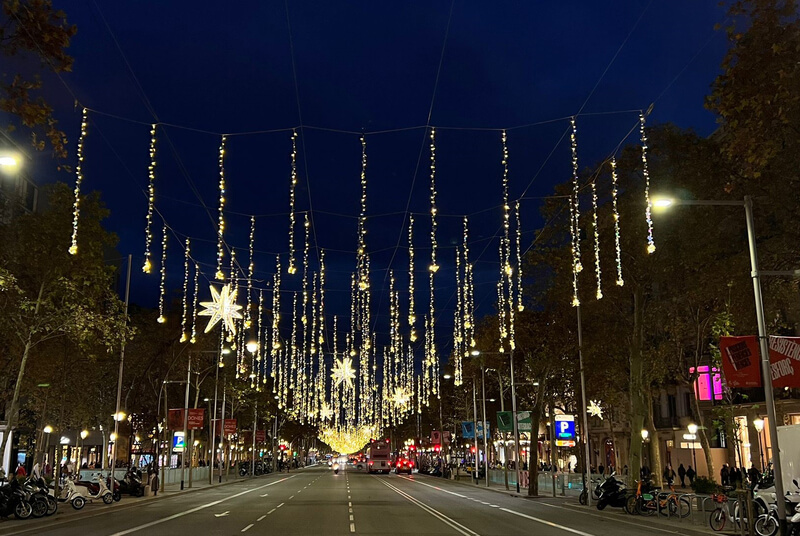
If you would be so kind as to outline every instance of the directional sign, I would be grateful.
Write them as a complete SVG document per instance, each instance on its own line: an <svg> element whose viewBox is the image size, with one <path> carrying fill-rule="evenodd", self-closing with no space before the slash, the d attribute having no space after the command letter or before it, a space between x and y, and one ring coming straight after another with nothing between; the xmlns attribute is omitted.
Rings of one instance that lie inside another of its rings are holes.
<svg viewBox="0 0 800 536"><path fill-rule="evenodd" d="M469 439L473 439L475 437L474 424L472 421L462 421L462 434L463 438Z"/></svg>
<svg viewBox="0 0 800 536"><path fill-rule="evenodd" d="M555 424L556 446L559 447L574 447L576 435L575 430L575 419L574 415L555 415Z"/></svg>
<svg viewBox="0 0 800 536"><path fill-rule="evenodd" d="M512 411L497 411L497 422L498 430L502 432L513 432L513 428Z"/></svg>
<svg viewBox="0 0 800 536"><path fill-rule="evenodd" d="M519 432L532 432L531 412L529 411L517 411L517 423Z"/></svg>

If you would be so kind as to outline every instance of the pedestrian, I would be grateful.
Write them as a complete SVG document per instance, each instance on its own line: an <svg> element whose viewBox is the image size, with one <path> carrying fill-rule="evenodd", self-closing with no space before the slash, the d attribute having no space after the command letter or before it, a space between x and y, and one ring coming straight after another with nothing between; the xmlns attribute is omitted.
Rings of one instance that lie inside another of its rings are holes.
<svg viewBox="0 0 800 536"><path fill-rule="evenodd" d="M686 475L689 479L690 486L692 486L696 475L695 471L691 465L689 465L687 470Z"/></svg>
<svg viewBox="0 0 800 536"><path fill-rule="evenodd" d="M640 471L640 480L645 481L649 479L651 473L649 468L646 464L642 464Z"/></svg>
<svg viewBox="0 0 800 536"><path fill-rule="evenodd" d="M730 474L729 469L727 464L723 464L723 465L720 471L721 481L721 485L724 486L729 486L730 484Z"/></svg>
<svg viewBox="0 0 800 536"><path fill-rule="evenodd" d="M732 475L731 479L732 483L737 489L742 487L743 479L742 472L739 467L734 467L732 471Z"/></svg>
<svg viewBox="0 0 800 536"><path fill-rule="evenodd" d="M41 479L41 467L39 463L38 462L33 466L31 474L33 478L37 480Z"/></svg>
<svg viewBox="0 0 800 536"><path fill-rule="evenodd" d="M758 469L755 468L753 464L751 464L751 468L747 472L750 483L750 489L754 489L754 487L758 484L760 475Z"/></svg>
<svg viewBox="0 0 800 536"><path fill-rule="evenodd" d="M672 485L674 481L676 475L674 470L669 462L665 468L663 475L664 482L668 485Z"/></svg>
<svg viewBox="0 0 800 536"><path fill-rule="evenodd" d="M603 465L601 463L598 467L598 472L601 476L605 474L605 469Z"/></svg>
<svg viewBox="0 0 800 536"><path fill-rule="evenodd" d="M18 477L23 477L27 476L27 471L26 471L24 466L20 463L19 462L15 475Z"/></svg>
<svg viewBox="0 0 800 536"><path fill-rule="evenodd" d="M685 479L686 477L686 469L682 463L679 466L677 473L679 478L681 482L681 487L684 488L686 487Z"/></svg>
<svg viewBox="0 0 800 536"><path fill-rule="evenodd" d="M629 469L627 464L625 464L623 468L623 473L625 476L629 475Z"/></svg>
<svg viewBox="0 0 800 536"><path fill-rule="evenodd" d="M157 471L153 470L149 477L150 488L153 496L157 496L157 493L159 489L159 479Z"/></svg>

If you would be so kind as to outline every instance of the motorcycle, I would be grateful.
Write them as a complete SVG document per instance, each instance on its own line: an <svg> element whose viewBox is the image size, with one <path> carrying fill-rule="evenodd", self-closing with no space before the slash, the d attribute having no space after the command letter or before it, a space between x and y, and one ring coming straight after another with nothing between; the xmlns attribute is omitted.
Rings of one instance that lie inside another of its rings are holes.
<svg viewBox="0 0 800 536"><path fill-rule="evenodd" d="M33 517L38 518L53 515L57 510L57 501L51 496L44 480L42 479L36 479L29 477L20 487L26 495L26 499L31 504Z"/></svg>
<svg viewBox="0 0 800 536"><path fill-rule="evenodd" d="M7 517L13 513L16 518L21 519L26 519L32 516L32 505L25 499L25 493L16 479L12 478L11 482L7 485L0 487L0 517Z"/></svg>
<svg viewBox="0 0 800 536"><path fill-rule="evenodd" d="M628 496L627 490L625 484L615 478L616 474L612 473L599 487L599 495L597 501L597 510L603 510L606 506L619 507L625 507Z"/></svg>
<svg viewBox="0 0 800 536"><path fill-rule="evenodd" d="M773 484L769 488L759 490L757 485L754 491L754 506L756 513L756 519L754 527L756 533L760 536L775 536L779 530L776 496ZM800 485L795 478L793 482L798 491L787 491L784 498L785 502L785 512L787 512L787 517L793 511L798 512L798 507L800 507ZM794 519L795 516L789 519Z"/></svg>
<svg viewBox="0 0 800 536"><path fill-rule="evenodd" d="M338 474L340 467L338 462L336 463L334 463L332 467L333 467L333 471L335 475L339 475Z"/></svg>
<svg viewBox="0 0 800 536"><path fill-rule="evenodd" d="M61 492L58 498L59 501L70 503L75 510L80 510L86 505L86 499L83 493L83 488L79 489L71 479L66 479L63 483Z"/></svg>
<svg viewBox="0 0 800 536"><path fill-rule="evenodd" d="M142 479L142 474L141 470L133 467L131 467L126 473L121 481L117 481L117 485L120 493L125 493L133 496L140 497L144 496L145 488Z"/></svg>

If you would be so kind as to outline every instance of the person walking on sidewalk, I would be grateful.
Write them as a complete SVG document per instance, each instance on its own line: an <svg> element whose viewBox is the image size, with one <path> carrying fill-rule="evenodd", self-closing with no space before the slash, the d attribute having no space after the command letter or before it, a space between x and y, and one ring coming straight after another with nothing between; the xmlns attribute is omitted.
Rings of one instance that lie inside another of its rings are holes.
<svg viewBox="0 0 800 536"><path fill-rule="evenodd" d="M682 462L679 466L678 471L678 476L681 482L681 487L685 489L686 485L685 480L687 471Z"/></svg>

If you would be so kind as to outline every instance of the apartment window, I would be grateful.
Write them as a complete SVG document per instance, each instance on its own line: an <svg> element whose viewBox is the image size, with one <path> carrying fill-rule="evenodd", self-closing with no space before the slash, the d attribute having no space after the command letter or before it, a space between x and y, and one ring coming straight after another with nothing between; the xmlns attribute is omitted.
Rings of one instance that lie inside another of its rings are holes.
<svg viewBox="0 0 800 536"><path fill-rule="evenodd" d="M694 383L694 390L696 398L702 401L721 400L723 397L721 375L718 369L707 366L699 366L697 369L697 378ZM695 367L689 369L690 374L695 373Z"/></svg>

